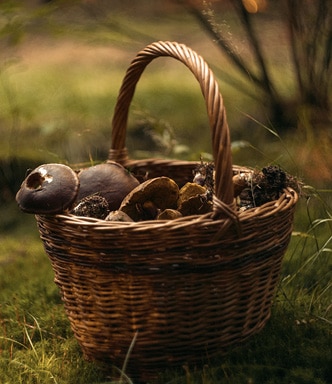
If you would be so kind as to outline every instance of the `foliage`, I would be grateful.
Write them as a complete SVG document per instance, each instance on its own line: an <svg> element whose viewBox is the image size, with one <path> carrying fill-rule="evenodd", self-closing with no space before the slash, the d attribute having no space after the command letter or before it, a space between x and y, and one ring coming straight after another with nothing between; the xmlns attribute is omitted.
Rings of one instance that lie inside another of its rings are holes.
<svg viewBox="0 0 332 384"><path fill-rule="evenodd" d="M262 91L262 103L267 105L272 113L270 117L274 125L280 129L295 128L299 122L299 116L304 108L311 110L311 121L325 131L331 118L332 60L332 13L328 0L310 1L295 0L278 2L237 0L225 2L215 9L206 1L199 2L188 0L182 1L210 36L220 49L229 59L232 65L249 81L250 87L254 86ZM238 38L247 47L237 48L234 35L225 26L225 17L230 7L235 11L229 14L235 17L242 27L243 34ZM273 68L279 64L282 56L284 73L283 83L288 85L287 93L281 86L279 79L274 77ZM267 48L272 45L276 48L278 56L271 55L271 51ZM277 45L274 41L276 35L281 39Z"/></svg>

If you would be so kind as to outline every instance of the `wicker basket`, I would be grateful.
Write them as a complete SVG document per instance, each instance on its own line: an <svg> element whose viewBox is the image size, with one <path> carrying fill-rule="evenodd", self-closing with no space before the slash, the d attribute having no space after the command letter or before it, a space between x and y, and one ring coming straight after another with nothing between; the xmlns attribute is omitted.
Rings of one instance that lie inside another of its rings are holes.
<svg viewBox="0 0 332 384"><path fill-rule="evenodd" d="M41 238L54 270L56 283L60 288L66 311L73 331L86 357L91 360L122 366L131 343L137 331L137 337L129 359L128 374L143 380L152 378L165 368L180 366L185 363L194 364L223 352L261 330L268 319L283 257L291 236L294 210L298 197L294 190L287 188L278 200L241 212L236 209L233 196L232 176L237 172L253 172L247 168L232 166L229 131L222 99L214 76L202 58L183 44L157 41L140 52L132 62L125 75L116 106L113 120L112 145L108 159L121 163L136 173L148 173L149 177L169 176L180 184L192 179L196 163L161 159L129 160L125 146L127 117L130 104L138 81L145 67L155 58L167 56L177 59L188 67L199 83L205 100L212 134L212 146L216 170L215 183L214 212L205 215L185 217L171 221L111 222L67 214L51 216L36 216Z"/></svg>

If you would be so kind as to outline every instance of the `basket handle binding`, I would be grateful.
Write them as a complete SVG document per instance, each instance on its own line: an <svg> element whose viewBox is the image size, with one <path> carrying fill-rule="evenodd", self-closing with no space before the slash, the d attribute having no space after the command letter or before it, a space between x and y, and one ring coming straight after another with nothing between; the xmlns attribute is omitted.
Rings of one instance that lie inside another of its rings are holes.
<svg viewBox="0 0 332 384"><path fill-rule="evenodd" d="M117 161L120 157L123 163L127 158L127 151L125 146L126 138L126 129L130 104L134 95L137 83L146 66L154 59L161 57L171 57L177 59L188 67L200 84L201 90L205 100L211 130L213 155L215 166L215 201L222 212L228 212L227 216L234 216L234 203L232 175L233 177L230 134L226 117L226 113L219 87L212 72L203 58L191 49L184 45L174 42L166 42L160 41L151 44L138 53L136 57L131 63L126 73L121 86L115 108L112 123L112 146L109 155L109 160L113 160Z"/></svg>

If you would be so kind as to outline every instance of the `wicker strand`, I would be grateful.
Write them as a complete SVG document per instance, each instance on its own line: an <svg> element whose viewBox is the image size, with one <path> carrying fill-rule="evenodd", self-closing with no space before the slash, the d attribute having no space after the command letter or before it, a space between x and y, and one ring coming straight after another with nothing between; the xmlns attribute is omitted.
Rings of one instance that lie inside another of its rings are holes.
<svg viewBox="0 0 332 384"><path fill-rule="evenodd" d="M121 148L123 149L110 149L109 151L109 155L108 157L110 161L114 161L119 163L122 164L126 163L128 159L128 152L126 148Z"/></svg>

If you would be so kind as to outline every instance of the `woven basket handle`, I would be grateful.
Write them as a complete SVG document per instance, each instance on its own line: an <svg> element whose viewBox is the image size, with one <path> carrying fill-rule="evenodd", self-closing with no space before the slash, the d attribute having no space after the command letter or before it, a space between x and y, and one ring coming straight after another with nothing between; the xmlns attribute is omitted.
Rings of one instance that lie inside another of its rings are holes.
<svg viewBox="0 0 332 384"><path fill-rule="evenodd" d="M135 90L138 81L146 66L154 59L163 56L168 57L172 57L180 61L189 68L199 82L205 101L211 130L213 155L215 164L215 195L218 200L228 205L232 205L234 200L233 195L231 146L229 129L226 118L226 114L221 94L217 83L212 72L203 58L185 45L174 42L155 42L139 52L129 67L123 80L115 108L112 124L112 147L110 154L117 152L126 156L126 131L129 109Z"/></svg>

